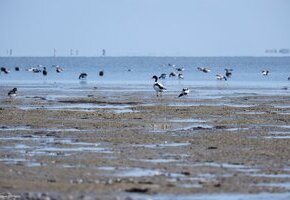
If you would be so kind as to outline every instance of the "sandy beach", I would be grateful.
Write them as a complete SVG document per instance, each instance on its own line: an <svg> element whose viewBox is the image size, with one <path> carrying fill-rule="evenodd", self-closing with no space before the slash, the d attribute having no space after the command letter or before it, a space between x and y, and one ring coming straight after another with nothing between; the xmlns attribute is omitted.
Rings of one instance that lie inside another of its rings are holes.
<svg viewBox="0 0 290 200"><path fill-rule="evenodd" d="M49 94L39 94L30 89L14 99L3 97L0 110L0 194L4 197L23 199L181 199L191 199L197 195L222 195L226 194L255 195L268 194L269 199L274 195L290 195L290 96L274 96L240 95L236 97L209 99L181 98L168 94L159 99L151 92L114 92L104 94L92 89L81 97L68 97L48 99Z"/></svg>

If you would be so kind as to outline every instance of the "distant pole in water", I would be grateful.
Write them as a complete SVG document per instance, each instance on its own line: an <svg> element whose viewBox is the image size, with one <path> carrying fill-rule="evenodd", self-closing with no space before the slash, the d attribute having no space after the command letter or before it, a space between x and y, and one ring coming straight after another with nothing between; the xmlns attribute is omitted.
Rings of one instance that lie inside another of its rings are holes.
<svg viewBox="0 0 290 200"><path fill-rule="evenodd" d="M77 48L75 51L75 55L78 56L79 54L79 50Z"/></svg>
<svg viewBox="0 0 290 200"><path fill-rule="evenodd" d="M102 51L102 56L106 56L106 50L104 48Z"/></svg>
<svg viewBox="0 0 290 200"><path fill-rule="evenodd" d="M70 56L73 56L73 49L70 49Z"/></svg>
<svg viewBox="0 0 290 200"><path fill-rule="evenodd" d="M11 48L9 51L9 55L12 56L13 52L13 50Z"/></svg>
<svg viewBox="0 0 290 200"><path fill-rule="evenodd" d="M53 52L55 53L53 54L55 58L56 56L56 50L55 47Z"/></svg>

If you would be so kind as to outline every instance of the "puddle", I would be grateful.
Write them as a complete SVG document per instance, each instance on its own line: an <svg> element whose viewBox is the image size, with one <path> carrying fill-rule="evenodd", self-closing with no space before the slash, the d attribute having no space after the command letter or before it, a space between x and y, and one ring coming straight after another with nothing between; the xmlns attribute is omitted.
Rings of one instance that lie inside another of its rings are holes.
<svg viewBox="0 0 290 200"><path fill-rule="evenodd" d="M247 174L250 176L256 177L271 178L279 178L286 179L290 178L290 174L268 174L259 173L255 174Z"/></svg>
<svg viewBox="0 0 290 200"><path fill-rule="evenodd" d="M231 132L232 131L238 131L249 130L249 128L229 128L224 130L229 131Z"/></svg>
<svg viewBox="0 0 290 200"><path fill-rule="evenodd" d="M288 136L265 136L261 138L270 139L290 139L290 135L286 135Z"/></svg>
<svg viewBox="0 0 290 200"><path fill-rule="evenodd" d="M170 120L169 122L184 123L202 123L206 122L206 121L198 119L172 119L174 120Z"/></svg>
<svg viewBox="0 0 290 200"><path fill-rule="evenodd" d="M41 109L46 110L60 110L79 111L93 111L97 109L105 109L109 111L111 110L118 113L127 112L134 112L131 108L131 106L129 105L102 105L90 103L81 103L79 104L72 104L52 105L34 106L19 106L18 108L22 110L37 110Z"/></svg>
<svg viewBox="0 0 290 200"><path fill-rule="evenodd" d="M210 129L214 128L213 127L213 126L205 124L195 124L193 125L180 128L173 129L172 131L180 131L195 130Z"/></svg>
<svg viewBox="0 0 290 200"><path fill-rule="evenodd" d="M260 171L259 169L253 167L240 164L235 164L221 163L223 164L215 163L198 163L196 164L191 165L194 166L200 167L205 166L212 167L223 168L230 169L236 171L243 172L252 173Z"/></svg>
<svg viewBox="0 0 290 200"><path fill-rule="evenodd" d="M247 115L257 115L266 114L266 112L255 112L249 111L251 112L236 112L236 114Z"/></svg>
<svg viewBox="0 0 290 200"><path fill-rule="evenodd" d="M34 167L45 166L45 164L33 161L30 161L23 158L0 158L0 162L2 162L8 165L21 165L29 167Z"/></svg>
<svg viewBox="0 0 290 200"><path fill-rule="evenodd" d="M164 194L150 195L131 194L130 196L134 199L139 199L162 200L274 200L272 199L279 200L289 200L290 198L290 193L264 193L252 194L244 193L246 194L240 193L208 193L202 194L181 195Z"/></svg>
<svg viewBox="0 0 290 200"><path fill-rule="evenodd" d="M192 144L188 142L184 142L182 143L171 143L155 144L140 144L132 145L134 147L151 148L158 148L173 147L177 147L188 146Z"/></svg>
<svg viewBox="0 0 290 200"><path fill-rule="evenodd" d="M131 159L129 160L144 162L159 164L160 163L169 163L174 162L178 162L181 160L171 159Z"/></svg>
<svg viewBox="0 0 290 200"><path fill-rule="evenodd" d="M163 173L159 170L148 169L140 168L121 168L119 169L115 169L115 171L114 171L112 175L110 172L110 176L111 175L119 177L135 177L152 176L157 176L162 174Z"/></svg>
<svg viewBox="0 0 290 200"><path fill-rule="evenodd" d="M43 132L41 131L46 132L73 132L80 131L79 129L71 128L33 128L29 126L7 126L4 125L0 126L0 131L28 131Z"/></svg>
<svg viewBox="0 0 290 200"><path fill-rule="evenodd" d="M269 187L274 188L272 187L277 188L283 188L287 190L290 190L290 182L285 182L281 183L259 183L252 186L265 187ZM289 198L290 200L290 195Z"/></svg>

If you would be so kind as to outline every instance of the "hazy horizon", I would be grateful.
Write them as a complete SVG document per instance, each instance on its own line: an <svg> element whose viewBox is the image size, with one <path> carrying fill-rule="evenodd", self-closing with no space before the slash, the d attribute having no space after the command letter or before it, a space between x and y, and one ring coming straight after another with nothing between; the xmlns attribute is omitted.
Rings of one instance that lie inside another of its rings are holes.
<svg viewBox="0 0 290 200"><path fill-rule="evenodd" d="M141 56L164 57L241 57L248 56L252 57L269 56L289 56L289 54L266 54L265 49L275 49L290 48L290 27L288 21L290 17L290 0L238 0L234 1L228 0L147 0L86 0L82 1L72 0L0 0L0 22L1 26L0 39L0 57L7 57L12 49L12 57L50 57L54 55L54 48L57 57L68 57L72 56L85 57L97 57L102 55L102 49L106 49L106 55L113 57L137 57Z"/></svg>

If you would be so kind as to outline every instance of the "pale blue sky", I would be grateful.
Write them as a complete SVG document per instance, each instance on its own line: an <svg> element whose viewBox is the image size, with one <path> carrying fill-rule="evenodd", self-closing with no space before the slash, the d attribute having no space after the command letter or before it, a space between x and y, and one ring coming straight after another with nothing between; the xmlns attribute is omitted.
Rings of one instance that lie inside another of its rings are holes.
<svg viewBox="0 0 290 200"><path fill-rule="evenodd" d="M53 49L57 48L57 56L68 56L71 49L79 49L79 56L92 56L101 55L101 49L106 48L108 56L236 56L256 56L265 55L264 50L270 48L290 48L290 0L0 0L0 56L6 56L6 49L13 49L13 56L53 56Z"/></svg>

